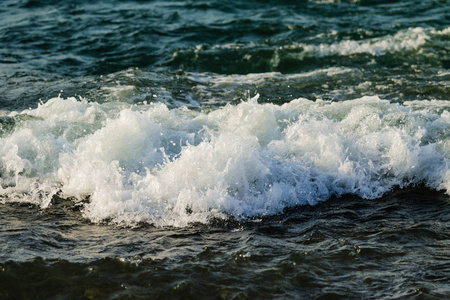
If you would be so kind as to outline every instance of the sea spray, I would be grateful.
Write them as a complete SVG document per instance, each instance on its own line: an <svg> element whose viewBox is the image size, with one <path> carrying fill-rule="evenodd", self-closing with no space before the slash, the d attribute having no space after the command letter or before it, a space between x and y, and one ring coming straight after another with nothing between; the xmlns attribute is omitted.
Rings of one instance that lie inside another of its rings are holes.
<svg viewBox="0 0 450 300"><path fill-rule="evenodd" d="M161 103L133 105L117 102L98 104L84 100L55 98L33 109L10 115L31 115L0 139L2 186L1 193L5 201L31 202L44 208L50 205L53 195L72 199L83 206L84 217L96 223L106 222L131 226L140 222L146 222L158 226L184 226L193 222L207 223L211 218L230 218L243 219L254 216L280 213L284 208L308 204L312 205L335 196L350 194L369 199L377 199L394 188L423 183L433 189L449 189L449 153L448 132L450 121L447 101L391 103L373 96L342 102L315 101L297 99L283 105L259 104L257 96L237 105L229 105L209 111L191 110L184 107L172 109Z"/></svg>

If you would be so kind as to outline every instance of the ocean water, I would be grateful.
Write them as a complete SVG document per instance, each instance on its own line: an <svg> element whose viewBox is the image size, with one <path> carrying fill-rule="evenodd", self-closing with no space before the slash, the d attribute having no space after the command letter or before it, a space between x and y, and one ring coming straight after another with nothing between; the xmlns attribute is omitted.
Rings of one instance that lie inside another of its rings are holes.
<svg viewBox="0 0 450 300"><path fill-rule="evenodd" d="M219 0L205 1L92 1L2 0L0 12L0 299L447 299L450 295L450 4L448 0L420 1L370 0L332 1Z"/></svg>

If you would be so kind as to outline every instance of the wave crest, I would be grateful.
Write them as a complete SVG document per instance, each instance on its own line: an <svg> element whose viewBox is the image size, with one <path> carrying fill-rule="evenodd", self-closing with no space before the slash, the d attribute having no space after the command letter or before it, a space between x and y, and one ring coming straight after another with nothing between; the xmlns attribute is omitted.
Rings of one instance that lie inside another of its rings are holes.
<svg viewBox="0 0 450 300"><path fill-rule="evenodd" d="M343 102L310 101L306 99L297 99L283 105L259 104L256 97L236 105L230 105L210 111L201 111L184 108L169 109L164 103L129 106L123 103L90 103L83 100L55 98L35 109L13 114L30 116L0 140L2 202L21 201L34 203L44 208L50 205L55 194L72 199L83 206L83 215L94 222L106 222L128 225L145 222L160 226L184 226L193 222L207 222L212 218L244 218L281 212L286 207L309 204L313 205L334 196L351 194L370 199L378 198L394 188L417 184L425 184L431 188L449 190L450 184L449 166L450 150L449 140L450 118L448 101L392 103L372 96Z"/></svg>

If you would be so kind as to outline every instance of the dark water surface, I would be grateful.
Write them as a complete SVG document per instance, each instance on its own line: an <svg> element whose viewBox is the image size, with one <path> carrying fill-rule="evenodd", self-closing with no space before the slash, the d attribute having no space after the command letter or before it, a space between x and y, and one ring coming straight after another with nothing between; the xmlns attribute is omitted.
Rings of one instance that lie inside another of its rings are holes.
<svg viewBox="0 0 450 300"><path fill-rule="evenodd" d="M1 296L7 298L140 298L316 298L445 298L449 294L448 279L449 199L446 195L421 189L410 189L396 192L376 201L349 197L331 200L321 205L291 209L283 214L239 224L228 222L206 226L198 224L181 229L144 227L132 229L93 225L83 221L79 213L73 210L70 204L63 201L42 212L37 220L35 208L19 204L0 207L2 214L9 217L1 222L1 238L8 243L2 247L2 259L9 258L1 267Z"/></svg>
<svg viewBox="0 0 450 300"><path fill-rule="evenodd" d="M350 73L338 78L312 78L301 80L281 78L273 83L239 86L225 96L212 91L212 96L227 102L240 96L237 90L256 90L270 101L287 101L300 97L316 98L351 99L364 95L376 95L394 100L445 98L449 94L447 70L450 66L448 47L448 33L436 35L431 32L448 29L449 22L449 1L269 1L261 0L239 1L104 1L15 1L4 0L1 11L1 95L5 107L24 108L35 105L39 99L55 97L64 89L66 96L81 95L93 100L102 99L95 91L111 82L106 79L99 79L98 75L109 76L110 80L134 85L139 95L162 81L175 98L185 100L185 94L193 94L196 100L204 101L212 97L193 88L198 84L183 72L211 72L221 74L241 74L271 72L300 73L333 67L343 67L353 69ZM124 80L121 75L127 68L144 68L144 78L151 77L148 82L141 82L139 73Z"/></svg>
<svg viewBox="0 0 450 300"><path fill-rule="evenodd" d="M278 1L266 0L228 1L90 1L2 0L0 12L0 299L447 299L450 295L450 1L357 1Z"/></svg>
<svg viewBox="0 0 450 300"><path fill-rule="evenodd" d="M393 193L377 201L348 197L312 207L292 209L283 214L264 219L257 219L240 224L224 222L208 226L196 225L181 229L144 227L132 229L93 225L83 221L81 216L66 202L59 203L41 213L37 220L35 208L19 204L0 207L2 214L9 218L2 221L2 239L8 242L2 248L2 259L9 258L2 266L0 277L2 297L37 298L178 298L364 298L445 298L448 294L449 255L448 250L449 228L448 221L450 217L448 196L420 189L412 189Z"/></svg>

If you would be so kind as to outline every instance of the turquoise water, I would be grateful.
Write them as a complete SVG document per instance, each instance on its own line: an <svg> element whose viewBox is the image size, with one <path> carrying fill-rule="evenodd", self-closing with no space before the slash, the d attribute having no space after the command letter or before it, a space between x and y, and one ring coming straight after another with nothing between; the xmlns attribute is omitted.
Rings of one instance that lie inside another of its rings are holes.
<svg viewBox="0 0 450 300"><path fill-rule="evenodd" d="M450 296L449 279L450 99L450 7L448 1L116 1L5 1L0 9L0 298L5 299L304 299L442 299Z"/></svg>

